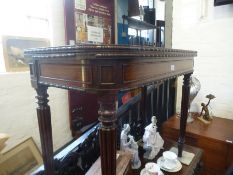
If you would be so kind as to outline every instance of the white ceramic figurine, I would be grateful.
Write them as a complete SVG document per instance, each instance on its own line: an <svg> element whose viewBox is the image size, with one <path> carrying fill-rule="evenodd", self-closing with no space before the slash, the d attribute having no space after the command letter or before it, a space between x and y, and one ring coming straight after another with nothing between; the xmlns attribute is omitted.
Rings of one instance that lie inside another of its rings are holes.
<svg viewBox="0 0 233 175"><path fill-rule="evenodd" d="M139 158L138 151L138 146L136 141L135 143L134 137L130 135L129 134L130 128L129 124L124 124L124 127L121 133L121 150L123 151L127 151L131 153L132 155L132 159L131 161L132 165L132 169L136 169L140 168L141 164L141 162ZM129 142L128 140L129 138Z"/></svg>
<svg viewBox="0 0 233 175"><path fill-rule="evenodd" d="M155 116L152 116L151 121L151 125L150 123L147 127L146 125L144 136L143 134L143 140L144 144L143 146L146 151L144 155L144 158L149 159L154 159L156 155L157 155L161 148L163 148L164 141L157 130L157 121Z"/></svg>

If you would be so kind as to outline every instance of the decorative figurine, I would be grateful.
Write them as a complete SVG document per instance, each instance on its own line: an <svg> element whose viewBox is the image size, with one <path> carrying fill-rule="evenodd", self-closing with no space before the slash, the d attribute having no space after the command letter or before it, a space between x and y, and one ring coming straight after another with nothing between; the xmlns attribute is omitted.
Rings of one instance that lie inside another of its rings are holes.
<svg viewBox="0 0 233 175"><path fill-rule="evenodd" d="M211 100L215 98L215 96L211 94L210 94L205 97L209 99L209 100L207 104L201 103L202 109L200 114L198 118L198 119L207 124L211 123L209 122L214 118L211 116L210 115L208 107L210 103Z"/></svg>
<svg viewBox="0 0 233 175"><path fill-rule="evenodd" d="M130 130L130 128L129 124L124 124L123 130L121 132L121 141L120 148L121 150L125 150L129 148L130 142L131 141L127 142L128 138L128 134Z"/></svg>
<svg viewBox="0 0 233 175"><path fill-rule="evenodd" d="M143 138L144 146L143 146L146 151L144 155L144 158L149 159L154 159L155 157L163 146L164 142L164 141L157 130L157 121L155 116L152 116L151 121L152 123L148 125L145 129L145 134L144 132Z"/></svg>
<svg viewBox="0 0 233 175"><path fill-rule="evenodd" d="M138 151L138 146L137 141L136 143L133 136L128 134L130 132L130 128L129 124L124 124L124 127L121 133L121 144L120 146L121 150L130 152L132 155L133 156L131 160L132 165L132 169L136 169L140 168L141 164L141 162L139 158ZM129 138L129 142L128 140Z"/></svg>

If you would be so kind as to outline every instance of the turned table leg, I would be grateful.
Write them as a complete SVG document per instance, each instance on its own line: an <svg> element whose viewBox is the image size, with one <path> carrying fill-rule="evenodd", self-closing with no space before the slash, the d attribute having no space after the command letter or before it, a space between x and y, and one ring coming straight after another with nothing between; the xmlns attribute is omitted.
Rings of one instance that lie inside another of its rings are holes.
<svg viewBox="0 0 233 175"><path fill-rule="evenodd" d="M101 123L100 131L99 132L101 161L101 163L102 175L116 175L116 136L116 123L115 125L116 119L116 118L115 96L107 96L99 98L99 103L100 107L98 112L99 116L99 120Z"/></svg>
<svg viewBox="0 0 233 175"><path fill-rule="evenodd" d="M190 81L191 73L187 74L184 75L182 90L182 97L181 106L180 129L180 133L178 143L178 156L181 157L182 157L183 145L185 141L186 123L187 123L188 109L189 100L190 90Z"/></svg>
<svg viewBox="0 0 233 175"><path fill-rule="evenodd" d="M53 149L52 134L51 119L50 108L48 104L49 99L48 101L47 87L45 86L40 86L36 89L37 93L36 99L37 97L38 101L37 104L38 102L37 112L38 122L40 134L41 145L42 149L42 153L44 165L45 173L47 175L53 175Z"/></svg>

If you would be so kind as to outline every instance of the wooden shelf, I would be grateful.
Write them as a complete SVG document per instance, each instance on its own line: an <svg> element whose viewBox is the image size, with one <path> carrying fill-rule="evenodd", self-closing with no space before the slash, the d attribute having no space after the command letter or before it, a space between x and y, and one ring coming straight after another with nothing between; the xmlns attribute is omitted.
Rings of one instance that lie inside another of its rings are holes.
<svg viewBox="0 0 233 175"><path fill-rule="evenodd" d="M154 25L148 23L144 21L142 21L129 17L125 15L122 16L123 20L127 20L128 22L128 26L131 28L138 30L144 30L154 29L158 28Z"/></svg>

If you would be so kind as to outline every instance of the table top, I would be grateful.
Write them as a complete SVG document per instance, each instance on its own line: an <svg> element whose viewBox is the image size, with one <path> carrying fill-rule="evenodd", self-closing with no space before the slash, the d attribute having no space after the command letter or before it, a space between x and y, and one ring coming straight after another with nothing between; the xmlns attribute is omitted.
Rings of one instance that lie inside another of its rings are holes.
<svg viewBox="0 0 233 175"><path fill-rule="evenodd" d="M193 72L193 59L197 54L197 52L193 51L175 49L161 48L149 46L134 46L112 45L76 45L72 46L65 46L31 49L25 50L24 54L29 60L31 78L32 86L37 88L38 84L57 87L59 88L80 90L101 91L109 90L116 91L123 89L131 89L147 85L170 78Z"/></svg>
<svg viewBox="0 0 233 175"><path fill-rule="evenodd" d="M200 149L192 146L186 145L184 145L184 151L187 151L195 154L195 156L189 166L182 164L182 168L180 171L171 173L167 172L163 170L164 175L171 175L169 174L176 175L187 175L191 174L196 167L197 165L197 163L199 163L201 159L203 151ZM154 160L147 160L142 158L143 156L144 155L140 155L140 160L141 158L142 165L139 169L135 170L132 170L132 174L135 175L139 175L141 170L144 168L146 163L151 162L156 162L158 158L162 156L162 152L166 150L170 150L170 148L175 147L177 147L177 143L173 141L169 140L165 140L164 149L165 150L161 150ZM120 152L120 155L117 160L117 171L116 169L117 175L121 175L125 174L125 171L127 167L130 162L131 155L125 152L118 151L119 154ZM93 174L94 171L96 175L101 174L100 158L98 158L98 159L92 166L86 174L86 175L90 175Z"/></svg>
<svg viewBox="0 0 233 175"><path fill-rule="evenodd" d="M79 57L83 56L82 59L96 59L105 57L106 58L108 57L112 59L114 57L119 57L116 59L127 59L130 57L153 57L151 56L158 57L193 57L197 56L197 52L196 51L177 49L166 48L150 46L127 45L98 45L84 44L81 44L77 45L70 45L54 47L46 47L26 49L23 54L28 57L28 56L37 59L55 58L59 56L64 56L71 57L75 55L79 56ZM96 57L91 57L91 55L93 55Z"/></svg>

